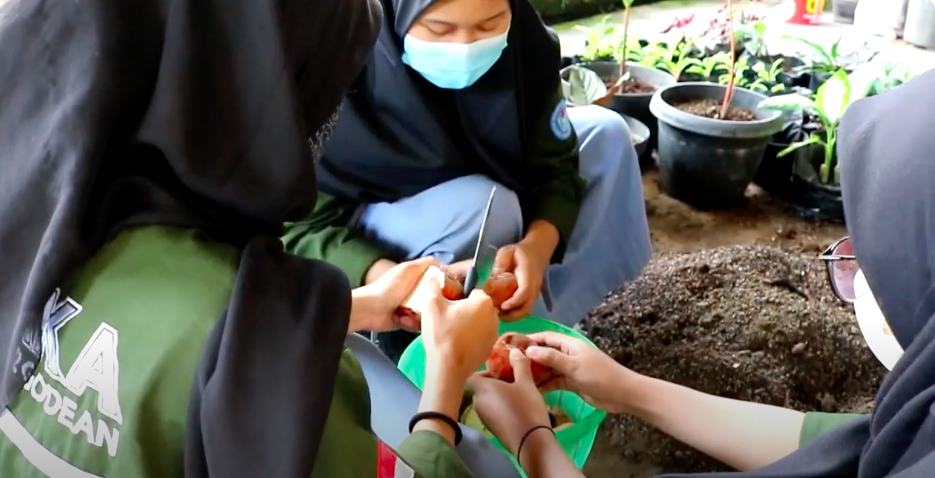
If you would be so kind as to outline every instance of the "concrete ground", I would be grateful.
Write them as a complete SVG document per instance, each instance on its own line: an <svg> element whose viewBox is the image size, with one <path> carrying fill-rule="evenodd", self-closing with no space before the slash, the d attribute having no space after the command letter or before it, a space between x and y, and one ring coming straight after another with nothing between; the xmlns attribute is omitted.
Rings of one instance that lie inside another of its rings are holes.
<svg viewBox="0 0 935 478"><path fill-rule="evenodd" d="M910 67L916 74L935 67L935 51L919 49L901 42L895 42L876 36L869 35L850 25L835 23L830 12L824 13L822 25L813 26L796 25L784 23L780 0L761 0L755 3L735 1L737 7L747 5L748 12L766 14L765 22L767 26L766 35L770 53L790 54L797 52L808 53L808 48L792 40L781 38L785 35L804 38L827 47L841 38L842 53L852 51L865 43L871 50L880 52L860 70L870 72L889 64L898 64L897 72ZM725 2L716 0L671 0L654 4L634 7L630 16L630 33L636 37L651 40L665 40L666 36L659 33L677 17L687 17L694 12L695 16L693 23L707 24ZM583 52L586 34L575 26L592 27L606 23L610 25L622 22L623 12L621 11L552 26L561 36L563 52L567 55Z"/></svg>

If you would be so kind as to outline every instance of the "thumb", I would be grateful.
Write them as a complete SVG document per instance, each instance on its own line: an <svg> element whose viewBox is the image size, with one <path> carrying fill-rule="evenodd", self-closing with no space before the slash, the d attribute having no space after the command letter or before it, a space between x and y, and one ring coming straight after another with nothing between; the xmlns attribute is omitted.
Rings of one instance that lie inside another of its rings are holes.
<svg viewBox="0 0 935 478"><path fill-rule="evenodd" d="M492 276L500 273L511 271L513 270L515 246L510 244L509 246L505 246L498 249L496 255L491 273Z"/></svg>
<svg viewBox="0 0 935 478"><path fill-rule="evenodd" d="M510 350L509 358L514 374L514 383L533 383L533 380L531 370L531 360L519 350L514 348Z"/></svg>
<svg viewBox="0 0 935 478"><path fill-rule="evenodd" d="M572 364L572 358L558 350L551 347L535 346L529 346L526 351L526 355L529 359L547 367L562 375L566 375L571 372Z"/></svg>

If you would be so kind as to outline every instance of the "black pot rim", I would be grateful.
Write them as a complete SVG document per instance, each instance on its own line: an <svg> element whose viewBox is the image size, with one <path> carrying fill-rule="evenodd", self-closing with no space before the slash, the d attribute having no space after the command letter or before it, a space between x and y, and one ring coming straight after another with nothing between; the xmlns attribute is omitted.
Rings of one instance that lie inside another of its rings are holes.
<svg viewBox="0 0 935 478"><path fill-rule="evenodd" d="M725 90L727 86L708 82L685 82L674 84L657 90L650 101L650 110L659 120L670 126L684 130L713 137L755 139L770 137L782 130L783 124L782 113L778 111L771 111L756 109L753 113L759 113L766 117L750 121L735 121L715 119L698 116L682 111L666 101L663 96L668 92L678 89L700 88ZM734 87L734 94L753 95L761 101L768 98L764 95L744 88Z"/></svg>

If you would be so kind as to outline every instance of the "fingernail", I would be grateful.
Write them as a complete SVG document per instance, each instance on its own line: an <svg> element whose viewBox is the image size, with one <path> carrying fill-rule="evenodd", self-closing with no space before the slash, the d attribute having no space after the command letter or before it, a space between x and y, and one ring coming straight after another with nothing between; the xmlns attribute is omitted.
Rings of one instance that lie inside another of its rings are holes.
<svg viewBox="0 0 935 478"><path fill-rule="evenodd" d="M510 357L514 359L519 358L523 358L525 357L523 353L518 349L514 349L516 348L510 350Z"/></svg>
<svg viewBox="0 0 935 478"><path fill-rule="evenodd" d="M530 358L535 358L536 356L540 356L542 352L542 347L536 346L531 346L526 349L526 356Z"/></svg>

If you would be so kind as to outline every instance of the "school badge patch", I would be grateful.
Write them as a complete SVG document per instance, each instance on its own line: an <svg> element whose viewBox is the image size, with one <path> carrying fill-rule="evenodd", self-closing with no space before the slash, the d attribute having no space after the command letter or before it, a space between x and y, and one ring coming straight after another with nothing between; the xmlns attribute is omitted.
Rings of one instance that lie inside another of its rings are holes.
<svg viewBox="0 0 935 478"><path fill-rule="evenodd" d="M392 449L380 441L378 444L377 478L415 478L414 470L401 460Z"/></svg>
<svg viewBox="0 0 935 478"><path fill-rule="evenodd" d="M572 136L572 125L568 115L567 105L564 99L560 99L557 103L550 117L550 128L555 138L561 141L566 141Z"/></svg>

